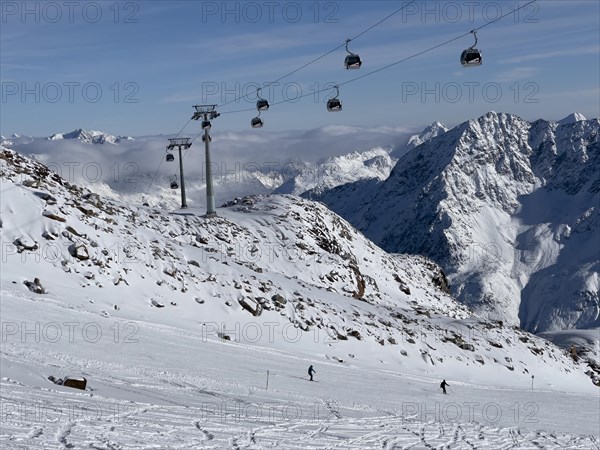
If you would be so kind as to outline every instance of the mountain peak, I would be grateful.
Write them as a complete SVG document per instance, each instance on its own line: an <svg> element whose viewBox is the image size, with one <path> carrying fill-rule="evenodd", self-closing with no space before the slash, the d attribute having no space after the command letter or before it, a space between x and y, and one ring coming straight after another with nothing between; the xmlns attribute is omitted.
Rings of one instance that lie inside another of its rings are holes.
<svg viewBox="0 0 600 450"><path fill-rule="evenodd" d="M444 124L438 121L436 121L432 123L425 127L421 134L421 135L430 134L434 134L435 132L435 135L448 131L449 127Z"/></svg>
<svg viewBox="0 0 600 450"><path fill-rule="evenodd" d="M581 121L587 120L585 116L583 114L575 112L570 114L557 122L560 126L561 125L569 124Z"/></svg>
<svg viewBox="0 0 600 450"><path fill-rule="evenodd" d="M396 148L391 153L392 158L399 158L408 151L437 136L443 134L449 130L449 127L439 121L435 121L424 128L422 132L411 136L405 144Z"/></svg>
<svg viewBox="0 0 600 450"><path fill-rule="evenodd" d="M86 130L79 128L71 132L65 133L55 133L46 139L51 140L76 139L88 143L99 144L110 143L114 144L119 142L122 140L133 140L133 138L126 136L115 136L104 132L91 130Z"/></svg>

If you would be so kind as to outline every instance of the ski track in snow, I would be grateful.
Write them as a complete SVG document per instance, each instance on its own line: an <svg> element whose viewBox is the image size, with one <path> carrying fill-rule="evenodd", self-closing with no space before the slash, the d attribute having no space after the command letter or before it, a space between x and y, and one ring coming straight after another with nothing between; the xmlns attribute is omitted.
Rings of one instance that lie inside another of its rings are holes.
<svg viewBox="0 0 600 450"><path fill-rule="evenodd" d="M599 398L590 396L588 404L582 395L548 391L531 396L526 392L452 381L456 395L440 396L430 377L416 374L399 374L386 368L376 369L355 367L350 378L342 378L348 370L338 364L321 362L320 383L308 383L305 378L294 375L299 363L304 368L307 361L299 354L287 354L267 348L248 348L230 343L206 342L199 351L207 369L185 358L188 350L176 350L183 345L182 336L195 343L190 348L199 349L200 342L176 329L140 323L140 344L106 356L96 344L79 354L76 348L65 349L47 344L33 345L15 341L4 344L0 353L2 368L0 387L2 410L0 449L52 449L87 448L107 450L136 449L253 449L266 448L299 449L534 449L539 448L600 449L593 425L580 426L577 433L564 431L573 427L573 421L589 422ZM539 422L529 425L523 416L517 426L495 426L475 420L454 422L408 411L401 412L400 401L421 402L431 396L427 411L440 402L478 401L478 392L484 392L487 399L505 404L504 411L512 415L510 406L514 400L540 402ZM90 383L85 392L52 385L43 377L62 369L88 376ZM255 373L253 363L261 367L266 360L280 364L273 370L269 390L258 388L247 378ZM19 308L29 308L28 304L5 300L4 319L24 317ZM40 305L47 320L66 320L65 311ZM541 431L536 428L552 429L564 414L569 419L561 432ZM274 413L255 413L268 402L275 403ZM160 355L150 335L170 351ZM303 413L296 419L290 404L299 406ZM180 362L180 367L173 366L167 355ZM156 357L149 362L145 355L153 352ZM368 389L380 383L382 391ZM569 414L569 406L582 416ZM231 373L223 377L222 366ZM210 409L220 405L224 410Z"/></svg>
<svg viewBox="0 0 600 450"><path fill-rule="evenodd" d="M1 385L3 404L20 404L30 408L27 423L15 419L3 408L3 420L0 444L4 449L44 448L49 449L82 448L104 449L197 448L227 448L234 449L273 448L296 449L301 447L324 449L358 448L365 449L522 449L549 448L584 449L599 449L597 438L593 435L581 436L515 428L499 428L474 422L458 423L421 422L388 413L381 416L356 418L343 416L328 400L324 402L328 409L337 413L324 419L280 420L234 416L206 417L203 408L148 404L126 413L114 411L115 400L98 395L82 395L80 400L87 410L69 409L76 412L73 417L63 419L65 411L61 411L58 421L53 415L57 393L49 389L35 389L35 395L31 395L31 388L2 380Z"/></svg>

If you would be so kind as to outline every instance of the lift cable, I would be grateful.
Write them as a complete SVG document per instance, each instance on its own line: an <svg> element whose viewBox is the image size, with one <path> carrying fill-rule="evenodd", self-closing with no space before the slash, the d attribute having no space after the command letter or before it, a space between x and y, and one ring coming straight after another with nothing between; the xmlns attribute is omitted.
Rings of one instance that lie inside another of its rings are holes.
<svg viewBox="0 0 600 450"><path fill-rule="evenodd" d="M346 46L347 42L345 42L319 56L299 67L273 81L268 83L261 88L265 89L272 85L277 83L288 77L309 66L334 52ZM416 1L417 0L412 0L396 10L389 14L385 17L361 32L348 40L352 41L365 34L385 21L398 13ZM220 108L224 106L243 99L249 96L250 92L242 96L218 105L217 108ZM258 92L258 88L257 90L254 92Z"/></svg>
<svg viewBox="0 0 600 450"><path fill-rule="evenodd" d="M537 0L532 0L508 12L469 31L421 51L361 75L337 84L340 87L383 71L407 61L444 46L470 35L473 31L477 31L497 22L510 15L514 14L520 10L532 4L537 2ZM338 49L345 46L344 43L317 58L272 82L264 86L267 87L293 74L328 55ZM328 87L289 99L285 99L278 102L272 103L272 105L277 105L297 100L312 95L331 90L334 87ZM351 39L355 39L364 34L399 12L407 6L417 0L413 0L382 19L378 22L360 33ZM257 110L253 107L229 111L225 111L219 114L231 114ZM222 104L218 107L224 106L233 102L247 97L249 93L243 96ZM151 186L160 168L161 161L146 192L147 193ZM193 144L203 132L200 132L192 140ZM191 120L191 118L179 132L180 134ZM187 153L187 149L183 156Z"/></svg>
<svg viewBox="0 0 600 450"><path fill-rule="evenodd" d="M515 9L507 13L472 30L421 51L381 67L348 80L337 84L338 87L340 87L375 74L417 57L470 35L473 31L477 31L497 22L503 18L514 13L527 6L536 2L538 0L532 0L527 3L522 5ZM298 96L290 99L285 99L271 104L276 105L298 100L305 97L313 95L333 89L333 86L332 86ZM221 114L230 114L255 110L255 108L246 108L242 109L222 112Z"/></svg>
<svg viewBox="0 0 600 450"><path fill-rule="evenodd" d="M348 44L345 42L319 56L286 74L277 79L276 80L266 84L263 88L267 88L290 76L320 60ZM412 0L405 4L388 15L350 39L350 40L354 40L365 34L385 21L403 10L407 7L416 2L416 0ZM217 106L219 108L240 100L249 96L250 92L246 94ZM156 170L146 191L146 195L151 187L158 173L162 164L162 158ZM192 120L190 118L175 136L177 139L190 122ZM201 133L192 139L192 144L196 139ZM188 149L186 149L184 155L187 153Z"/></svg>

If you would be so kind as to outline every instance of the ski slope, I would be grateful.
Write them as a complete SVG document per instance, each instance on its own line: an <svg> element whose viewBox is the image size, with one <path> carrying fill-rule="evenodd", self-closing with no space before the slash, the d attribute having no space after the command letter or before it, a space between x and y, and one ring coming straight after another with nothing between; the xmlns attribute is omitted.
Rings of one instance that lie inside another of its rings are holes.
<svg viewBox="0 0 600 450"><path fill-rule="evenodd" d="M105 318L56 303L33 300L3 288L3 322L27 323L28 330L35 330L34 323L77 323L73 336L76 345L58 345L43 338L45 334L30 333L25 340L8 334L2 347L2 420L1 443L3 449L66 448L126 449L205 448L541 448L598 449L600 412L597 388L577 387L583 392L571 393L555 389L552 385L497 387L499 379L490 379L487 385L470 383L448 377L449 395L440 394L438 376L406 374L396 368L358 364L342 364L313 356L292 342L284 350L228 341L167 326L136 322ZM44 376L73 371L89 379L87 392L50 384ZM97 323L102 331L102 338L83 339L78 331L90 323ZM305 371L310 363L316 365L316 382L309 382ZM129 331L115 339L114 329ZM68 333L64 333L59 343L68 343ZM271 376L266 390L266 370Z"/></svg>

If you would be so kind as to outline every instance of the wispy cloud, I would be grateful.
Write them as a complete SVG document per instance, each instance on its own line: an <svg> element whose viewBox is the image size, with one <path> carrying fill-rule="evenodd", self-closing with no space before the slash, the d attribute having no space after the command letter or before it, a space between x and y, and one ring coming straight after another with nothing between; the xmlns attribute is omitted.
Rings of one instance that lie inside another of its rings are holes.
<svg viewBox="0 0 600 450"><path fill-rule="evenodd" d="M534 60L547 59L552 58L561 61L566 57L570 64L572 62L571 57L574 57L584 55L598 55L600 52L600 45L592 45L590 46L578 47L576 46L544 52L530 52L526 54L521 54L518 56L504 60L504 62L512 64L517 64Z"/></svg>
<svg viewBox="0 0 600 450"><path fill-rule="evenodd" d="M514 67L497 73L494 78L494 81L499 82L507 82L520 80L525 79L532 79L535 74L539 72L539 68L531 67L520 66L518 67Z"/></svg>

